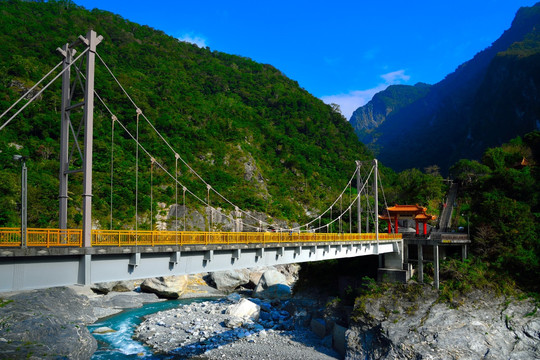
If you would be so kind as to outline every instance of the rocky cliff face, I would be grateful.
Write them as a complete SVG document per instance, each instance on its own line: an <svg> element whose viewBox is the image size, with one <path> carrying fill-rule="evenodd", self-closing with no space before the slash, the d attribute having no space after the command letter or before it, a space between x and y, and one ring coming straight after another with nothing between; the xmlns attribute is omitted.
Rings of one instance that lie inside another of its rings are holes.
<svg viewBox="0 0 540 360"><path fill-rule="evenodd" d="M519 10L510 28L488 48L480 52L472 59L459 66L456 71L415 98L406 97L417 88L404 86L399 92L393 92L390 96L386 93L391 87L375 96L372 102L354 112L351 122L359 138L379 153L378 157L382 163L398 171L412 167L423 168L437 163L445 174L449 167L462 158L479 158L486 148L497 146L515 137L539 128L540 109L537 105L540 94L540 68L537 63L540 52L540 4ZM399 111L386 111L398 107Z"/></svg>
<svg viewBox="0 0 540 360"><path fill-rule="evenodd" d="M455 308L437 301L437 293L428 287L419 287L415 290L402 293L391 293L356 305L354 321L347 332L347 359L527 359L540 358L540 318L535 311L536 307L532 301L523 301L513 300L509 302L504 298L480 291L473 292L461 300L459 306Z"/></svg>

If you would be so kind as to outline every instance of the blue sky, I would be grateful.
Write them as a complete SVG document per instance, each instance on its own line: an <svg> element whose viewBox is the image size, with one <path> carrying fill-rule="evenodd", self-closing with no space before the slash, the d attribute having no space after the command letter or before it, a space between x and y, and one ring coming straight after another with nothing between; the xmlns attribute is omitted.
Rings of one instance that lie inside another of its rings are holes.
<svg viewBox="0 0 540 360"><path fill-rule="evenodd" d="M436 83L493 42L510 26L516 12L521 6L533 6L538 0L455 0L451 1L429 0L346 1L334 0L289 1L221 0L190 1L88 0L74 0L77 4L89 9L97 8L118 14L131 21L150 26L176 38L215 50L248 57L258 62L271 64L312 94L326 102L339 104L347 120L355 109L369 101L374 94L392 84Z"/></svg>

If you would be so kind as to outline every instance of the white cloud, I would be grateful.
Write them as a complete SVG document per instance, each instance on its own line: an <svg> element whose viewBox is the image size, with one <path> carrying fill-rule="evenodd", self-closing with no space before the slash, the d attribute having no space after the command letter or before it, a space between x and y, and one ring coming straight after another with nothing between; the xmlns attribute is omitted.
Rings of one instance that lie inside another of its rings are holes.
<svg viewBox="0 0 540 360"><path fill-rule="evenodd" d="M178 37L178 40L181 41L191 43L196 45L200 48L203 48L207 46L205 38L191 33L187 33Z"/></svg>
<svg viewBox="0 0 540 360"><path fill-rule="evenodd" d="M401 83L402 80L406 82L410 79L410 75L405 75L405 70L400 70L392 72L381 75L381 79L382 77L388 85L397 84Z"/></svg>
<svg viewBox="0 0 540 360"><path fill-rule="evenodd" d="M385 89L390 85L399 84L409 80L410 76L405 74L405 69L392 72L380 75L380 77L385 81L373 88L364 90L358 90L352 91L346 94L340 94L321 97L321 100L327 104L335 103L339 105L341 112L348 121L355 110L370 101L375 94Z"/></svg>
<svg viewBox="0 0 540 360"><path fill-rule="evenodd" d="M321 100L327 104L335 103L339 105L341 112L345 117L348 121L351 118L352 114L357 108L366 104L372 98L374 94L385 89L388 85L383 84L371 89L352 91L347 94L342 94L326 96L321 97Z"/></svg>

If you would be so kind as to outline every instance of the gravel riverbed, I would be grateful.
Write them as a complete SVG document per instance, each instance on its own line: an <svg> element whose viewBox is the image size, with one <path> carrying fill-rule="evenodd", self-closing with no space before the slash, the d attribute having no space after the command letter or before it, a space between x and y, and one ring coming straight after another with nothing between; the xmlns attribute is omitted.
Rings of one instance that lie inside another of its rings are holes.
<svg viewBox="0 0 540 360"><path fill-rule="evenodd" d="M256 314L241 317L229 313L231 308L243 301L236 293L226 299L193 303L147 316L135 332L135 338L153 348L155 352L180 356L184 358L194 357L208 359L337 359L341 356L305 327L307 313L304 309L294 306L288 301L279 301L269 302L258 299L248 299L251 305L257 308Z"/></svg>

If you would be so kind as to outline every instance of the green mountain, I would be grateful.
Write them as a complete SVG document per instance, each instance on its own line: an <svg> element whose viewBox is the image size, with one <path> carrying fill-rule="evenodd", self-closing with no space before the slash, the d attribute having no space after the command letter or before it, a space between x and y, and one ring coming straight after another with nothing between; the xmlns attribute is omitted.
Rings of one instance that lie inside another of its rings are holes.
<svg viewBox="0 0 540 360"><path fill-rule="evenodd" d="M386 119L390 114L393 116L403 108L426 96L431 86L424 83L418 83L414 86L402 85L392 85L380 92L374 95L372 99L366 105L359 108L353 113L350 122L361 141L366 144L375 145L377 138L377 134L376 130Z"/></svg>
<svg viewBox="0 0 540 360"><path fill-rule="evenodd" d="M521 8L507 31L489 47L477 54L474 58L460 66L443 80L419 93L417 86L402 87L399 92L389 88L357 111L350 120L359 137L367 144L379 152L378 156L381 161L395 170L400 170L413 167L422 168L437 164L445 174L451 165L462 158L479 158L486 148L500 145L516 136L524 134L540 127L540 107L538 103L540 83L540 3L534 6ZM378 126L374 128L367 125L371 117L378 118ZM368 115L370 106L374 109L374 116ZM387 112L387 108L400 110Z"/></svg>
<svg viewBox="0 0 540 360"><path fill-rule="evenodd" d="M358 141L346 119L272 66L179 41L157 30L136 24L117 15L96 9L89 11L68 1L29 2L0 0L0 108L2 112L62 59L55 49L92 29L105 38L96 50L115 74L137 104L178 153L215 189L243 209L262 212L278 218L300 221L328 206L346 184L355 167L355 159L365 160L370 157L365 147ZM61 83L57 82L0 133L0 226L18 226L19 165L12 161L13 154L20 153L26 157L29 170L29 227L57 227L57 213ZM96 98L94 138L94 220L109 228L111 150L114 150L114 187L113 198L115 227L132 227L134 222L136 181L139 189L138 213L143 227L150 227L150 211L155 216L159 203L170 205L175 203L176 191L173 180L151 164L149 157L141 156L137 178L134 142L117 126L112 141L110 115ZM98 60L96 72L96 90L116 116L135 134L136 114L134 108ZM175 157L148 125L140 121L140 141L171 174L175 172ZM76 227L80 224L81 183L79 174L71 175L69 226ZM183 163L178 164L178 179L202 199L207 199L207 188ZM235 209L212 193L211 205L223 207L227 213ZM191 195L185 200L188 207L203 207ZM178 200L182 202L182 188Z"/></svg>

